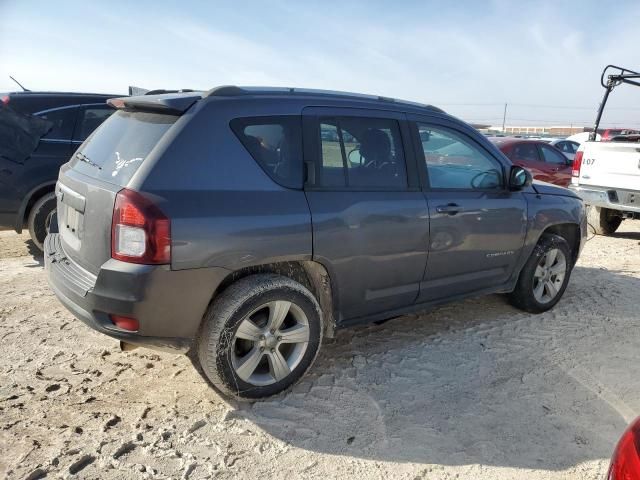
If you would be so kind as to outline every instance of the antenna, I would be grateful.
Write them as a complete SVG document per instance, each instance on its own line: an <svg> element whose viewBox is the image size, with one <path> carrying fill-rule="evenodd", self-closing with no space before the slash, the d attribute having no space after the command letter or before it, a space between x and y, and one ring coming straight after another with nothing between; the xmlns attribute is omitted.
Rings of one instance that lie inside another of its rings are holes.
<svg viewBox="0 0 640 480"><path fill-rule="evenodd" d="M25 88L21 83L16 80L13 76L9 75L9 78L12 80L21 87L23 91L28 92L31 90Z"/></svg>

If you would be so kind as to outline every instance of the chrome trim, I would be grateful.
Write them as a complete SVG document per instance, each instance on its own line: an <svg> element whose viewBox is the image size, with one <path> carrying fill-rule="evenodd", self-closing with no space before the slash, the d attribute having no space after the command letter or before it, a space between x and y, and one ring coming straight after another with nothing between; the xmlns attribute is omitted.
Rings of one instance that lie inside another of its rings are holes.
<svg viewBox="0 0 640 480"><path fill-rule="evenodd" d="M64 110L73 108L77 108L93 106L106 106L109 108L114 108L105 102L103 103L99 103L79 104L69 105L48 109L33 113L32 115L40 115L60 110Z"/></svg>
<svg viewBox="0 0 640 480"><path fill-rule="evenodd" d="M70 144L72 141L69 139L65 140L65 139L43 138L42 139L41 137L40 142L54 143L59 144Z"/></svg>

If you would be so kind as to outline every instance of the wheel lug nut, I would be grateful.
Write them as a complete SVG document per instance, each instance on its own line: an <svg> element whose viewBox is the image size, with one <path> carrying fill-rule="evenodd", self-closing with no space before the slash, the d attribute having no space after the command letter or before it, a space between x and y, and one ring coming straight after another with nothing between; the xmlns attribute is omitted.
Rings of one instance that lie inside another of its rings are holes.
<svg viewBox="0 0 640 480"><path fill-rule="evenodd" d="M272 348L271 351L271 353L275 353L275 348Z"/></svg>
<svg viewBox="0 0 640 480"><path fill-rule="evenodd" d="M265 339L265 335L260 335L260 340L264 340Z"/></svg>
<svg viewBox="0 0 640 480"><path fill-rule="evenodd" d="M275 332L275 330L273 329L269 331L271 332L269 333L274 334Z"/></svg>
<svg viewBox="0 0 640 480"><path fill-rule="evenodd" d="M277 339L278 341L282 341L282 336L278 336Z"/></svg>
<svg viewBox="0 0 640 480"><path fill-rule="evenodd" d="M264 347L260 347L260 352L262 352L266 349Z"/></svg>

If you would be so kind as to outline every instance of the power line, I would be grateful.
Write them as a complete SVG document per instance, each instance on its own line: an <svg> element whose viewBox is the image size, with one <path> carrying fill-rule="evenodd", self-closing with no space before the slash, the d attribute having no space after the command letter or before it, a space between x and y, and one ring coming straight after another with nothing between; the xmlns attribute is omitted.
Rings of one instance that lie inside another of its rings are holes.
<svg viewBox="0 0 640 480"><path fill-rule="evenodd" d="M597 110L597 104L591 107L583 106L548 105L538 104L509 103L510 106L514 106L532 108L541 108L564 109L587 110ZM505 103L446 103L432 102L433 105L442 106L463 106L486 107L503 107ZM640 111L640 107L608 107L607 110L628 111Z"/></svg>

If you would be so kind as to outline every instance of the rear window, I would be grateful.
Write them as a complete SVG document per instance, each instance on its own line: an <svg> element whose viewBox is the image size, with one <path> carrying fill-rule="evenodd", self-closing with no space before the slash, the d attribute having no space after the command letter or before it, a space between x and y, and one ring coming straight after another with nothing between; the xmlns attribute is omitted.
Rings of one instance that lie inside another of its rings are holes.
<svg viewBox="0 0 640 480"><path fill-rule="evenodd" d="M137 112L117 111L100 126L86 141L72 158L72 165L74 169L89 176L120 185L125 186L133 176L144 160L162 137L175 122L179 116L146 112Z"/></svg>

